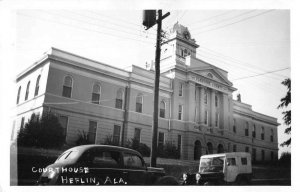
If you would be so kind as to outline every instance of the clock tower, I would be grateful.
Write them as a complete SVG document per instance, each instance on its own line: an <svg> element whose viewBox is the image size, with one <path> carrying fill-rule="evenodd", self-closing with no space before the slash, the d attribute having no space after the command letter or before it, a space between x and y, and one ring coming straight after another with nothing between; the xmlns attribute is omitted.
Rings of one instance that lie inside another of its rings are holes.
<svg viewBox="0 0 300 192"><path fill-rule="evenodd" d="M162 44L161 49L161 55L162 69L168 66L172 63L176 65L179 64L185 65L185 58L188 56L192 57L196 57L196 50L199 46L198 44L197 46L195 39L192 38L188 28L176 22L170 32L170 35L168 40Z"/></svg>

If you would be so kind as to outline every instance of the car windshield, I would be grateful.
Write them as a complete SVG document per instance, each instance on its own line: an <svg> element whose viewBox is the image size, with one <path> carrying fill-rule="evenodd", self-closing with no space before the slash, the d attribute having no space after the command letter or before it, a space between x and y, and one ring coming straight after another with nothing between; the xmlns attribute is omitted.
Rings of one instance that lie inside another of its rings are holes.
<svg viewBox="0 0 300 192"><path fill-rule="evenodd" d="M72 151L68 151L64 153L60 156L58 158L55 163L59 163L60 162L72 160L78 157L78 151L76 150Z"/></svg>
<svg viewBox="0 0 300 192"><path fill-rule="evenodd" d="M200 162L200 171L201 173L206 172L221 172L223 171L224 161L225 158L223 157L213 157L211 158L202 158Z"/></svg>

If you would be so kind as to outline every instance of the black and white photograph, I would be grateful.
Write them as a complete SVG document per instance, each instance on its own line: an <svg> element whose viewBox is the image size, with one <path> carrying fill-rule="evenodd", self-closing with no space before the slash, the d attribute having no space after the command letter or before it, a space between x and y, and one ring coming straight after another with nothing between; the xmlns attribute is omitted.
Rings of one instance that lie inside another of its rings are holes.
<svg viewBox="0 0 300 192"><path fill-rule="evenodd" d="M291 56L296 57L292 39L295 8L289 2L283 3L268 1L248 1L244 3L232 1L228 4L221 1L156 1L152 5L135 1L93 1L89 2L47 1L27 5L23 3L0 1L2 29L0 47L1 65L1 115L3 119L1 131L4 161L2 165L5 174L1 176L0 191L48 190L55 186L63 186L59 190L84 190L83 186L95 186L86 190L127 190L114 186L127 185L132 190L148 190L154 186L160 190L184 190L223 191L222 186L239 191L255 190L296 191L296 151L291 149L291 95L292 75L297 69ZM297 149L297 137L293 137L293 149ZM294 89L297 75L293 79ZM293 90L293 103L296 97Z"/></svg>

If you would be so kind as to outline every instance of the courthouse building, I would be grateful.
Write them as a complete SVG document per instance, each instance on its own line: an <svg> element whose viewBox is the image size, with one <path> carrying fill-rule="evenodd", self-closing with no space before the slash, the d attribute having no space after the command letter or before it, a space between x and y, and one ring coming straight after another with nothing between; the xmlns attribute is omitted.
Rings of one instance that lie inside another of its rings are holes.
<svg viewBox="0 0 300 192"><path fill-rule="evenodd" d="M67 144L75 144L80 132L85 131L90 141L97 144L103 143L107 136L112 136L115 142L120 142L135 138L151 147L152 129L154 70L154 64L150 63L144 68L133 66L125 70L121 69L54 48L50 49L43 57L16 77L16 116L13 122L13 128L12 141L16 138L18 130L23 127L33 113L40 115L45 111L56 113L64 129ZM213 65L197 58L196 53L197 45L187 28L177 23L173 28L169 40L162 45L161 68L159 99L159 113L158 144L164 144L171 141L180 151L180 158L194 160L205 154L239 151L250 152L254 160L259 161L276 160L278 154L277 119L254 111L251 105L242 102L240 95L236 101L232 96L233 92L237 90L228 79L228 72Z"/></svg>

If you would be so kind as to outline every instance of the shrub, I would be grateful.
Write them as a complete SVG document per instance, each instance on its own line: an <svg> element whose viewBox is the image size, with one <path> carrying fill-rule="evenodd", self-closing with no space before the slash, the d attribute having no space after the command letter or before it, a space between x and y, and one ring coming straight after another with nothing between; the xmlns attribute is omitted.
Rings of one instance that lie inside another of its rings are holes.
<svg viewBox="0 0 300 192"><path fill-rule="evenodd" d="M81 133L79 130L78 137L78 138L76 142L76 145L79 145L92 144L89 140L88 138L88 134L87 133L83 131Z"/></svg>
<svg viewBox="0 0 300 192"><path fill-rule="evenodd" d="M285 153L282 153L279 160L279 164L281 165L290 166L291 164L291 153L287 152L283 152Z"/></svg>
<svg viewBox="0 0 300 192"><path fill-rule="evenodd" d="M118 143L113 140L113 136L111 135L110 135L106 136L106 137L103 144L105 145L109 145L120 146L120 143Z"/></svg>
<svg viewBox="0 0 300 192"><path fill-rule="evenodd" d="M159 147L158 148L158 157L168 158L179 159L180 157L180 152L175 145L171 142L167 141L163 146Z"/></svg>
<svg viewBox="0 0 300 192"><path fill-rule="evenodd" d="M50 113L44 113L41 119L35 117L37 116L33 114L30 119L25 125L23 129L22 127L18 134L17 141L18 146L36 147L47 148L57 148L61 147L64 143L65 141L65 137L63 133L63 129L59 122L57 117L54 114Z"/></svg>

